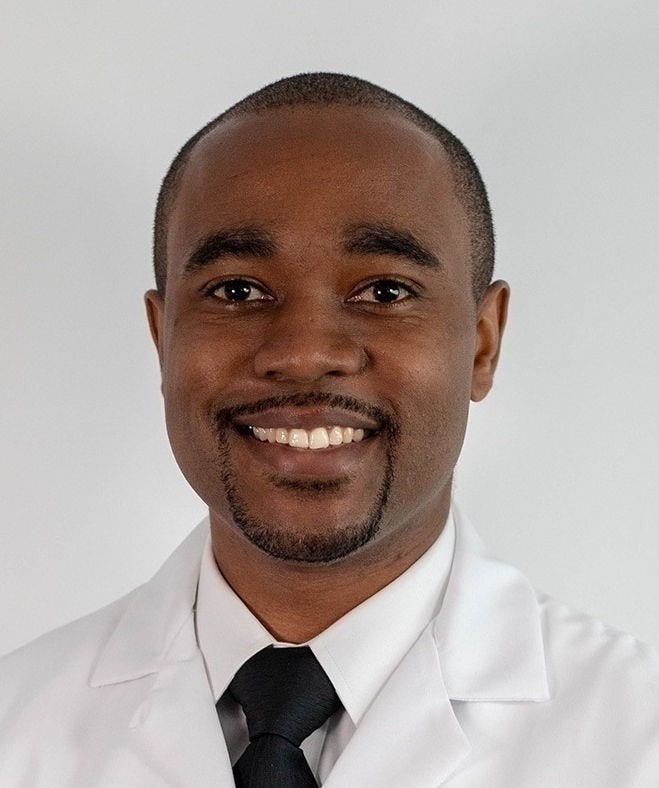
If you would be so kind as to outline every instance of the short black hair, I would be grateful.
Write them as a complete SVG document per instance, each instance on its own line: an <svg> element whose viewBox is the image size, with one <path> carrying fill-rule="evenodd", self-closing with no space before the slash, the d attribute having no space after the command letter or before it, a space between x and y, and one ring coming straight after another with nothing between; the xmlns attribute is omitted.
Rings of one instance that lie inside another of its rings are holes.
<svg viewBox="0 0 659 788"><path fill-rule="evenodd" d="M160 293L165 292L167 268L167 227L169 217L186 164L196 144L222 122L231 118L276 108L309 105L333 105L379 107L398 113L435 138L441 143L450 160L457 194L467 214L470 227L470 247L472 267L472 287L476 303L480 301L492 279L494 263L494 233L491 211L486 189L478 168L465 146L454 134L414 105L391 92L365 80L344 74L319 72L295 75L272 83L249 95L209 122L185 143L171 164L163 181L158 195L154 225L153 257L156 285Z"/></svg>

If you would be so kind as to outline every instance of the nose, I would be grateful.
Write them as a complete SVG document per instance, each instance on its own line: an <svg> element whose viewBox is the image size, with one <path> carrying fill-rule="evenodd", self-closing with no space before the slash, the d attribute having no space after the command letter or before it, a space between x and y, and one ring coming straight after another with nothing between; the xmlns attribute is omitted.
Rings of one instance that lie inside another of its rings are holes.
<svg viewBox="0 0 659 788"><path fill-rule="evenodd" d="M367 365L368 359L366 351L350 321L340 314L340 309L320 309L316 300L312 309L311 304L295 303L282 304L265 329L263 338L254 355L254 369L257 376L281 381L302 382L314 382L328 376L343 376L360 373Z"/></svg>

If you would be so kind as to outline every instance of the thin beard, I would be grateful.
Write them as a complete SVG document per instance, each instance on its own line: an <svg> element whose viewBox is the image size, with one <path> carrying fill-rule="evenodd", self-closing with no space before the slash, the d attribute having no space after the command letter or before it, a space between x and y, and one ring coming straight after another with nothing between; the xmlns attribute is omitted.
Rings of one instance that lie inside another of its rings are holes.
<svg viewBox="0 0 659 788"><path fill-rule="evenodd" d="M387 504L393 475L393 462L388 459L385 475L378 491L374 505L369 514L364 520L329 537L325 535L310 534L295 537L278 529L272 524L258 519L250 514L246 505L237 490L234 473L227 458L221 477L227 500L234 522L254 545L274 558L291 561L309 563L329 563L347 556L374 539L378 535L382 518Z"/></svg>
<svg viewBox="0 0 659 788"><path fill-rule="evenodd" d="M396 441L398 434L397 426L392 418L378 410L369 408L369 417L377 419L378 423L386 425L385 434L387 444L385 473L371 509L365 519L331 535L310 534L294 536L279 529L273 524L258 519L249 512L247 504L238 492L237 478L229 457L228 429L231 419L246 412L254 413L286 405L322 404L365 413L364 405L356 400L335 395L300 395L271 398L252 405L227 408L217 412L215 419L218 429L221 469L220 478L234 522L254 545L274 558L305 563L329 563L345 557L373 540L378 534L389 496L394 474ZM274 485L309 494L314 493L319 496L326 492L338 492L347 479L298 481L272 478Z"/></svg>

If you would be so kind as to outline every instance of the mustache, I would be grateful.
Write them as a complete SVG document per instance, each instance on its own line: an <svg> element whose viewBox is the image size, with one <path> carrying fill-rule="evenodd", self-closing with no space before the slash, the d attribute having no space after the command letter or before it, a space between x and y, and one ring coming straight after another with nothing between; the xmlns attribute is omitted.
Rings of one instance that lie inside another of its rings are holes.
<svg viewBox="0 0 659 788"><path fill-rule="evenodd" d="M325 392L303 392L272 396L248 403L243 403L216 409L213 414L215 422L219 429L226 429L236 417L255 415L273 409L289 407L324 407L343 410L363 416L377 423L380 430L385 430L393 436L398 435L398 421L394 413L388 412L382 408L350 396L339 394L332 394Z"/></svg>

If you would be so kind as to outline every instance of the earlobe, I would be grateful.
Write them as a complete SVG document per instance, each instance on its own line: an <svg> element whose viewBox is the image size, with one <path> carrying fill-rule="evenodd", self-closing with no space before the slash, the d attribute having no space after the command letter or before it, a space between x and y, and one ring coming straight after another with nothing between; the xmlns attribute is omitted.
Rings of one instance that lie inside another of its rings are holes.
<svg viewBox="0 0 659 788"><path fill-rule="evenodd" d="M156 290L153 289L146 292L144 298L150 332L158 354L161 368L163 359L162 348L164 317L164 300L161 294Z"/></svg>
<svg viewBox="0 0 659 788"><path fill-rule="evenodd" d="M506 322L510 291L508 284L503 281L497 281L490 285L480 306L477 327L477 338L473 369L471 396L472 401L476 402L482 400L487 394L491 388L498 361L502 338Z"/></svg>

